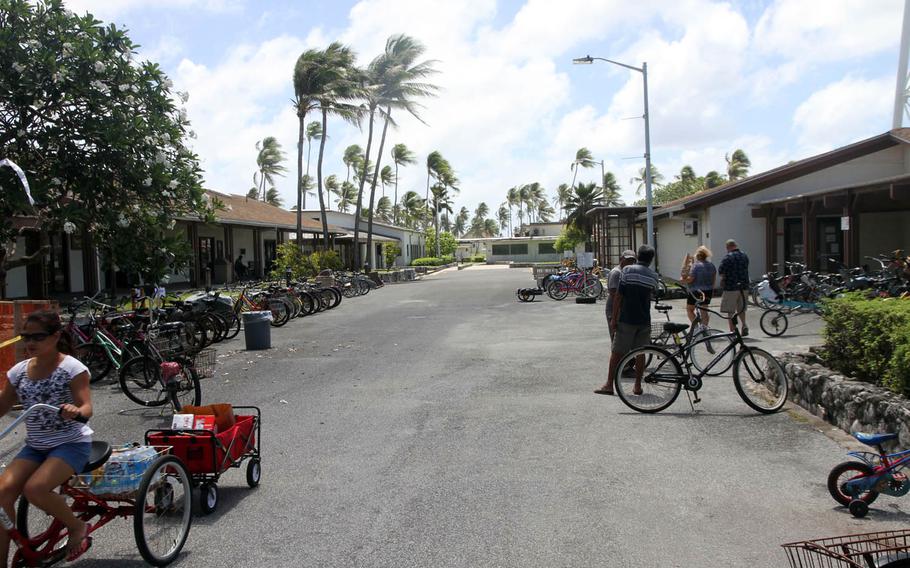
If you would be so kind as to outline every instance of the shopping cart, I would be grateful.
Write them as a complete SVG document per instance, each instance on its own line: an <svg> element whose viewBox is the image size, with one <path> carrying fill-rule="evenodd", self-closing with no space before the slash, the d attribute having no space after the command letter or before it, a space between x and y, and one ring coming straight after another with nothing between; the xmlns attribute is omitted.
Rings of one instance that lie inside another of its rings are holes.
<svg viewBox="0 0 910 568"><path fill-rule="evenodd" d="M910 529L897 530L867 533L796 542L783 545L792 568L831 568L835 567L864 568L910 568Z"/></svg>

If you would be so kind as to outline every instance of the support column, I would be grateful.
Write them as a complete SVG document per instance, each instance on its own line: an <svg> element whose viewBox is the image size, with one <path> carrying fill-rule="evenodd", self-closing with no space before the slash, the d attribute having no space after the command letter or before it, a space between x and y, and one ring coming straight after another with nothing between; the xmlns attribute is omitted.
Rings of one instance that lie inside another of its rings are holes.
<svg viewBox="0 0 910 568"><path fill-rule="evenodd" d="M254 264L255 268L255 274L257 278L262 278L263 268L263 256L261 236L261 230L258 228L254 228L253 231Z"/></svg>
<svg viewBox="0 0 910 568"><path fill-rule="evenodd" d="M192 270L191 277L190 279L193 286L198 287L201 281L201 268L199 263L198 236L198 228L196 222L189 222L187 228L187 234L190 241L193 256L191 264Z"/></svg>
<svg viewBox="0 0 910 568"><path fill-rule="evenodd" d="M777 223L776 210L771 206L766 209L766 271L771 271L776 260L777 244Z"/></svg>

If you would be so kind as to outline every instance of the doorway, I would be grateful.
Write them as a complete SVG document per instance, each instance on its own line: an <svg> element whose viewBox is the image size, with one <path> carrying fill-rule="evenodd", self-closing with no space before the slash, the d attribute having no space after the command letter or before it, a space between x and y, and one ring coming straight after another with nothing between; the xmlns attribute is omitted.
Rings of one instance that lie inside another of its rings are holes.
<svg viewBox="0 0 910 568"><path fill-rule="evenodd" d="M784 260L787 262L794 262L805 263L805 254L802 218L786 218L784 221ZM782 266L777 268L782 274L785 268Z"/></svg>
<svg viewBox="0 0 910 568"><path fill-rule="evenodd" d="M199 257L200 283L207 286L211 285L214 268L215 252L215 241L214 237L199 237L199 246L198 253Z"/></svg>
<svg viewBox="0 0 910 568"><path fill-rule="evenodd" d="M843 261L843 232L840 225L840 218L834 217L821 217L817 219L818 233L818 266L819 270L830 272L836 272L839 266L841 266Z"/></svg>

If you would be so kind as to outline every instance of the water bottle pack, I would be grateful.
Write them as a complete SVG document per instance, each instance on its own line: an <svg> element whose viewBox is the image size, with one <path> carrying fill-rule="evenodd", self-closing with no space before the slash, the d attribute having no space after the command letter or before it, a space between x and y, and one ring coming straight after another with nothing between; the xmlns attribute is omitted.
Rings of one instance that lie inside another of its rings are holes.
<svg viewBox="0 0 910 568"><path fill-rule="evenodd" d="M140 446L128 445L113 450L110 458L104 465L88 474L79 476L81 482L85 484L87 490L97 495L120 495L132 493L138 490L143 475L148 468L158 455L158 451L153 446Z"/></svg>

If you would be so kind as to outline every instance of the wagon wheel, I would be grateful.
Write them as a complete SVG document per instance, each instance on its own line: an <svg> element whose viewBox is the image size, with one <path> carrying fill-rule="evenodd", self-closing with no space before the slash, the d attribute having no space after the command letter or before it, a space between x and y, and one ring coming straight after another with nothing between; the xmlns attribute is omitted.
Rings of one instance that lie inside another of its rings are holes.
<svg viewBox="0 0 910 568"><path fill-rule="evenodd" d="M217 507L219 498L218 488L215 482L203 482L200 487L200 504L202 513L208 515L215 511Z"/></svg>
<svg viewBox="0 0 910 568"><path fill-rule="evenodd" d="M254 488L259 485L261 477L261 464L259 458L253 458L249 460L246 472L246 479L250 488Z"/></svg>

